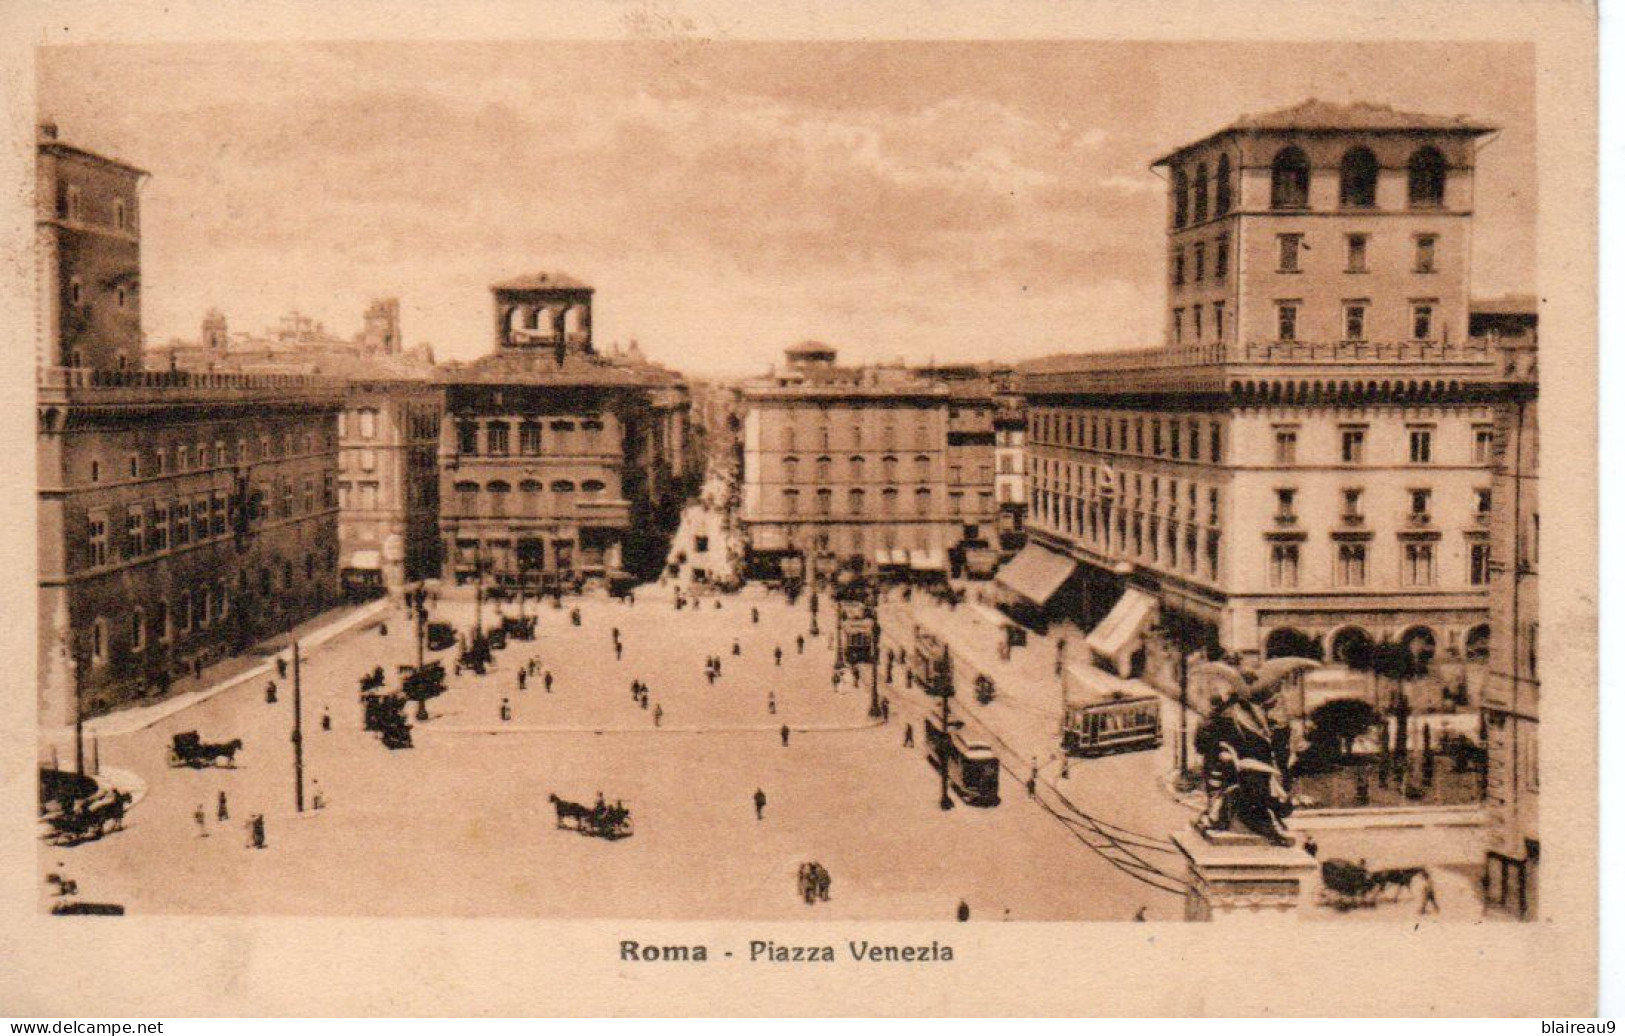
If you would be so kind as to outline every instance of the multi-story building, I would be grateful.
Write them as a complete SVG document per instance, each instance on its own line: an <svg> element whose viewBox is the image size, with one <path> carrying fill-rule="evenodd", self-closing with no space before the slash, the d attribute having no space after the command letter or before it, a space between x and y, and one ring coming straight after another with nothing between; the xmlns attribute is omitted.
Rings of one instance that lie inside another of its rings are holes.
<svg viewBox="0 0 1625 1036"><path fill-rule="evenodd" d="M1498 502L1491 520L1490 607L1495 635L1491 638L1489 671L1483 696L1488 755L1486 788L1490 819L1485 881L1486 901L1528 918L1536 914L1540 851L1539 814L1539 723L1540 683L1537 652L1539 610L1538 591L1539 531L1538 376L1533 309L1520 320L1522 330L1503 339L1505 361L1501 371L1508 397L1496 423L1493 491Z"/></svg>
<svg viewBox="0 0 1625 1036"><path fill-rule="evenodd" d="M743 471L741 522L749 543L748 563L755 574L804 571L809 558L826 574L842 561L861 559L870 564L891 562L906 554L912 567L946 571L951 554L986 544L995 534L993 405L990 384L977 371L965 376L890 368L843 368L835 365L836 351L815 342L787 349L787 370L741 385Z"/></svg>
<svg viewBox="0 0 1625 1036"><path fill-rule="evenodd" d="M1085 590L1069 598L1086 625L1102 621L1090 648L1118 669L1137 667L1137 643L1161 611L1164 628L1248 658L1296 654L1349 662L1381 638L1403 641L1424 657L1481 653L1488 637L1490 478L1499 357L1492 343L1466 337L1474 142L1488 127L1367 105L1311 103L1247 119L1167 155L1171 300L1164 347L1049 361L1027 371L1030 531L1034 556L1012 568L1015 595L1048 598L1064 585Z"/></svg>
<svg viewBox="0 0 1625 1036"><path fill-rule="evenodd" d="M439 439L444 411L444 390L424 377L365 376L356 370L348 379L345 408L339 418L338 500L340 509L341 576L349 590L381 588L395 594L408 583L440 575Z"/></svg>
<svg viewBox="0 0 1625 1036"><path fill-rule="evenodd" d="M36 255L39 292L36 364L41 367L89 367L104 370L140 370L141 360L139 188L148 174L133 165L79 148L59 139L56 123L45 121L39 127L36 172Z"/></svg>
<svg viewBox="0 0 1625 1036"><path fill-rule="evenodd" d="M1007 551L1017 549L1024 543L1028 484L1026 468L1026 408L1024 399L1017 393L1008 390L1009 377L1005 376L995 395L994 429L995 435L995 494L998 510L998 535L1000 548Z"/></svg>
<svg viewBox="0 0 1625 1036"><path fill-rule="evenodd" d="M666 540L676 520L688 468L688 393L678 377L645 361L619 362L595 352L591 330L592 288L562 275L543 273L495 285L496 351L470 364L443 366L434 379L447 395L440 441L442 565L447 578L466 583L483 571L502 582L561 575L600 576L623 570L650 576L663 564Z"/></svg>
<svg viewBox="0 0 1625 1036"><path fill-rule="evenodd" d="M49 124L41 130L40 214L41 238L54 241L42 279L52 285L41 305L37 410L40 723L53 727L163 691L174 678L288 628L337 601L336 417L344 401L340 384L324 379L141 371L141 333L136 302L141 259L132 192L140 174L129 165L63 144Z"/></svg>

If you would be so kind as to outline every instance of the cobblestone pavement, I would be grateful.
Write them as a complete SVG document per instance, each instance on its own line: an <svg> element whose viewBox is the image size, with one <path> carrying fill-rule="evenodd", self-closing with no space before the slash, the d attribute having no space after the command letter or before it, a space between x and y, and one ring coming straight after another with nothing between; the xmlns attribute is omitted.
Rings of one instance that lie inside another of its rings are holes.
<svg viewBox="0 0 1625 1036"><path fill-rule="evenodd" d="M827 611L821 637L810 636L807 610L753 591L677 611L668 588L644 587L633 607L601 597L581 600L582 625L570 625L570 609L541 608L536 642L512 642L486 676L455 675L410 749L391 753L362 729L356 678L376 664L390 672L413 657L412 632L400 610L310 652L302 672L307 806L319 791L326 808L295 813L289 680L281 680L276 704L266 704L264 681L248 681L143 729L102 739L102 764L138 774L149 790L124 831L71 848L41 846L40 873L65 872L91 900L122 903L133 913L818 919L948 919L963 898L976 920L1127 919L1143 906L1150 920L1178 918L1178 898L1154 892L1105 863L1012 784L998 809L938 809L936 777L919 750L900 745L909 707L900 697L890 725L870 722L867 690L829 684L833 658ZM612 843L557 828L549 793L589 803L599 791L632 807L635 835ZM244 739L235 769L171 769L164 761L171 734L194 728L207 740ZM795 895L796 868L815 858L834 876L831 902L808 907ZM556 678L550 694L538 678L518 691L517 668L534 655ZM442 600L435 617L470 625L472 601ZM267 848L248 848L246 820L257 812L266 817ZM631 701L634 677L651 685L648 711ZM703 674L707 656L721 656L723 675L712 685ZM750 799L759 787L768 798L758 821ZM619 627L625 650L615 660L612 630ZM217 820L219 793L226 793L229 819ZM500 720L501 698L508 697L512 719Z"/></svg>

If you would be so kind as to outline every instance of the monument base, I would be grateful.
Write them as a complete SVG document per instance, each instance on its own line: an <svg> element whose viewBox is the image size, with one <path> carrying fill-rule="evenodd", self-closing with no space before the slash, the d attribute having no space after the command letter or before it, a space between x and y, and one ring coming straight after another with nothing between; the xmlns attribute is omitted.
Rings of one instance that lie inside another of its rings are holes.
<svg viewBox="0 0 1625 1036"><path fill-rule="evenodd" d="M1290 916L1297 911L1315 868L1315 861L1300 845L1277 846L1258 836L1231 832L1206 833L1193 830L1175 832L1171 837L1187 860L1187 881L1191 889L1186 893L1185 920L1192 921Z"/></svg>

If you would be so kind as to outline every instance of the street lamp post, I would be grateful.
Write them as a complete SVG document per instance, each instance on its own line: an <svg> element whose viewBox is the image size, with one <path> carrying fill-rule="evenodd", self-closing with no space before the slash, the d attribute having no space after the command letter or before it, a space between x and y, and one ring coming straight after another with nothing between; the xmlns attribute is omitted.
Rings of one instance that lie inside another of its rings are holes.
<svg viewBox="0 0 1625 1036"><path fill-rule="evenodd" d="M304 813L304 769L302 723L301 664L299 642L295 640L292 646L293 674L293 728L291 738L293 746L296 802L296 811Z"/></svg>
<svg viewBox="0 0 1625 1036"><path fill-rule="evenodd" d="M81 776L85 775L83 733L83 682L86 663L75 646L71 656L73 670L74 718L75 772Z"/></svg>

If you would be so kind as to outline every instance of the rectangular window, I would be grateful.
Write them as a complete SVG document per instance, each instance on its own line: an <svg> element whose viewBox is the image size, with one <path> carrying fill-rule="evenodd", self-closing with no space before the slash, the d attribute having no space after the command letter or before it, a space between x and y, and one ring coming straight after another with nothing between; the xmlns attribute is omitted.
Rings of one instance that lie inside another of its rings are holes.
<svg viewBox="0 0 1625 1036"><path fill-rule="evenodd" d="M1346 464L1362 464L1364 459L1365 432L1364 428L1344 428L1341 433L1341 461Z"/></svg>
<svg viewBox="0 0 1625 1036"><path fill-rule="evenodd" d="M1336 585L1343 587L1363 587L1366 583L1367 553L1366 545L1362 543L1340 543L1338 547L1337 565L1335 575Z"/></svg>
<svg viewBox="0 0 1625 1036"><path fill-rule="evenodd" d="M1203 308L1200 304L1192 307L1193 325L1193 340L1199 343L1203 340Z"/></svg>
<svg viewBox="0 0 1625 1036"><path fill-rule="evenodd" d="M1494 436L1493 426L1479 425L1473 427L1473 450L1472 459L1475 464L1489 464L1493 458Z"/></svg>
<svg viewBox="0 0 1625 1036"><path fill-rule="evenodd" d="M1431 507L1431 491L1426 489L1415 489L1410 491L1410 517L1413 524L1426 524L1430 521Z"/></svg>
<svg viewBox="0 0 1625 1036"><path fill-rule="evenodd" d="M458 451L463 454L478 454L478 426L472 423L459 423L457 427L458 441Z"/></svg>
<svg viewBox="0 0 1625 1036"><path fill-rule="evenodd" d="M190 509L189 501L177 501L171 508L173 540L177 546L185 546L191 542Z"/></svg>
<svg viewBox="0 0 1625 1036"><path fill-rule="evenodd" d="M1425 428L1412 428L1409 432L1409 459L1411 464L1428 464L1432 462L1432 430Z"/></svg>
<svg viewBox="0 0 1625 1036"><path fill-rule="evenodd" d="M1172 277L1172 282L1175 287L1182 286L1185 281L1185 257L1182 249L1176 249L1173 256Z"/></svg>
<svg viewBox="0 0 1625 1036"><path fill-rule="evenodd" d="M1490 563L1490 544L1483 542L1475 542L1470 545L1470 563L1469 580L1471 585L1478 586L1487 585L1489 581Z"/></svg>
<svg viewBox="0 0 1625 1036"><path fill-rule="evenodd" d="M1366 340L1366 316L1368 303L1362 300L1344 302L1344 340L1352 342L1362 342Z"/></svg>
<svg viewBox="0 0 1625 1036"><path fill-rule="evenodd" d="M1279 257L1278 272L1287 273L1301 272L1300 253L1303 243L1303 234L1294 233L1277 235Z"/></svg>
<svg viewBox="0 0 1625 1036"><path fill-rule="evenodd" d="M108 544L108 522L105 514L95 514L90 516L88 524L89 564L93 567L104 565L109 561Z"/></svg>
<svg viewBox="0 0 1625 1036"><path fill-rule="evenodd" d="M1276 517L1279 521L1290 523L1296 521L1295 506L1296 490L1291 488L1276 489L1277 502Z"/></svg>
<svg viewBox="0 0 1625 1036"><path fill-rule="evenodd" d="M522 454L530 456L540 455L542 437L540 424L531 422L521 424L520 435L520 450Z"/></svg>
<svg viewBox="0 0 1625 1036"><path fill-rule="evenodd" d="M1415 273L1430 274L1436 272L1436 252L1437 236L1430 234L1416 235L1415 242Z"/></svg>
<svg viewBox="0 0 1625 1036"><path fill-rule="evenodd" d="M1209 424L1209 458L1211 463L1218 464L1222 462L1223 450L1220 424L1216 421Z"/></svg>
<svg viewBox="0 0 1625 1036"><path fill-rule="evenodd" d="M1401 579L1402 585L1409 587L1429 587L1435 585L1434 549L1432 543L1406 543L1404 547Z"/></svg>
<svg viewBox="0 0 1625 1036"><path fill-rule="evenodd" d="M1412 338L1417 341L1432 341L1434 337L1434 308L1435 304L1431 301L1412 303Z"/></svg>
<svg viewBox="0 0 1625 1036"><path fill-rule="evenodd" d="M494 422L487 425L487 453L496 456L506 456L509 452L509 428L507 424ZM364 460L370 461L371 451L364 451ZM369 466L366 470L372 470Z"/></svg>
<svg viewBox="0 0 1625 1036"><path fill-rule="evenodd" d="M1357 488L1343 489L1342 497L1343 501L1342 517L1345 521L1353 523L1361 521L1363 517L1363 491Z"/></svg>
<svg viewBox="0 0 1625 1036"><path fill-rule="evenodd" d="M1225 311L1225 302L1214 302L1213 307L1214 339L1221 341L1224 339L1225 329L1224 323Z"/></svg>
<svg viewBox="0 0 1625 1036"><path fill-rule="evenodd" d="M374 439L376 432L376 426L377 412L370 409L362 409L359 414L359 436L363 439Z"/></svg>
<svg viewBox="0 0 1625 1036"><path fill-rule="evenodd" d="M163 551L168 549L169 543L169 509L167 504L159 504L154 506L149 524L150 550L155 551Z"/></svg>
<svg viewBox="0 0 1625 1036"><path fill-rule="evenodd" d="M1229 262L1229 240L1228 235L1221 235L1215 240L1214 259L1214 280L1222 280L1227 277Z"/></svg>
<svg viewBox="0 0 1625 1036"><path fill-rule="evenodd" d="M1297 431L1293 428L1277 428L1274 435L1275 441L1274 451L1275 463L1279 465L1291 465L1297 463Z"/></svg>
<svg viewBox="0 0 1625 1036"><path fill-rule="evenodd" d="M1477 516L1486 520L1492 513L1492 490L1488 488L1477 488L1475 492L1475 509Z"/></svg>
<svg viewBox="0 0 1625 1036"><path fill-rule="evenodd" d="M1184 312L1183 308L1174 308L1172 315L1172 328L1173 342L1177 344L1181 343L1183 339L1183 334Z"/></svg>
<svg viewBox="0 0 1625 1036"><path fill-rule="evenodd" d="M1346 239L1347 245L1347 264L1346 273L1367 273L1367 251L1368 235L1362 234L1349 234Z"/></svg>
<svg viewBox="0 0 1625 1036"><path fill-rule="evenodd" d="M213 492L209 500L210 518L210 532L212 536L224 536L227 530L226 515L226 501L225 494L221 492Z"/></svg>
<svg viewBox="0 0 1625 1036"><path fill-rule="evenodd" d="M1205 280L1206 254L1206 244L1198 242L1193 246L1193 279L1195 283L1201 283Z"/></svg>
<svg viewBox="0 0 1625 1036"><path fill-rule="evenodd" d="M1299 546L1295 543L1274 543L1271 550L1270 586L1280 588L1293 588L1298 585L1299 557Z"/></svg>
<svg viewBox="0 0 1625 1036"><path fill-rule="evenodd" d="M191 530L194 541L201 543L208 537L209 518L208 514L209 502L206 497L199 497L193 500L191 507L192 518L191 523Z"/></svg>
<svg viewBox="0 0 1625 1036"><path fill-rule="evenodd" d="M1277 304L1277 329L1278 339L1283 342L1293 342L1297 340L1297 323L1299 303L1295 302L1282 302Z"/></svg>

